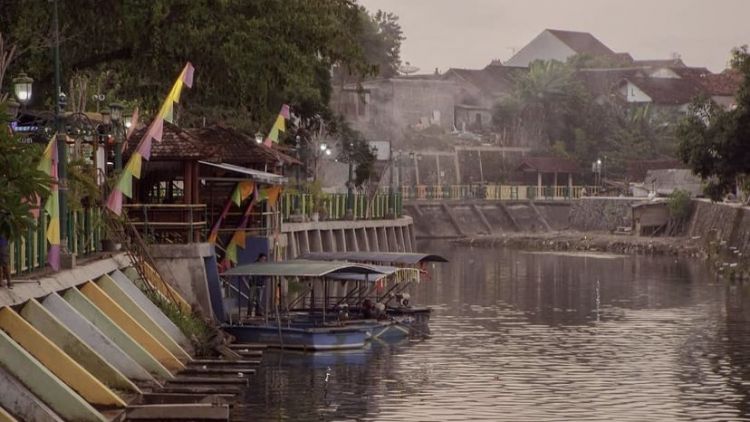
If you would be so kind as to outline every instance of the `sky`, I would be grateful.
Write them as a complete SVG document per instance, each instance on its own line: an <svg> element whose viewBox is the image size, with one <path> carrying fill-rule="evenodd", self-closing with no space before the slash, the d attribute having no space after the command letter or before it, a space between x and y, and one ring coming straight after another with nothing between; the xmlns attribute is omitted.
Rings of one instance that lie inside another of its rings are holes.
<svg viewBox="0 0 750 422"><path fill-rule="evenodd" d="M436 67L442 72L451 67L466 68L482 68L494 59L506 60L546 28L590 32L615 52L628 52L636 59L667 59L677 52L688 66L704 66L715 72L725 69L732 47L750 43L750 0L357 0L372 12L380 9L397 14L406 38L402 45L402 60L420 68L419 73L432 73Z"/></svg>

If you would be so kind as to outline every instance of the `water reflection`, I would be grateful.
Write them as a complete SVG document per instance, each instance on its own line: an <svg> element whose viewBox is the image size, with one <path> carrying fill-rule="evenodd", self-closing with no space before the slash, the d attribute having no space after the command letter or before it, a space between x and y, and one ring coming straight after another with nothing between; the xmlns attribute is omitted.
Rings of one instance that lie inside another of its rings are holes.
<svg viewBox="0 0 750 422"><path fill-rule="evenodd" d="M269 353L251 386L245 415L251 420L512 420L749 420L750 380L750 286L717 284L697 262L612 256L568 256L524 253L507 250L459 250L447 244L434 243L423 248L450 256L451 264L436 265L431 279L415 287L417 301L434 305L433 337L424 341L392 345L374 344L367 349L343 354L306 355L291 353Z"/></svg>

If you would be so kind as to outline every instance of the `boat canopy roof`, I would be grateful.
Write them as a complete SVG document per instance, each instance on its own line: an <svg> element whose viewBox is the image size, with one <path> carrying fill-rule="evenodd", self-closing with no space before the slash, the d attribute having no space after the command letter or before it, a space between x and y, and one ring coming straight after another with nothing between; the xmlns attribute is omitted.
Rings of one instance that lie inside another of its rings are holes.
<svg viewBox="0 0 750 422"><path fill-rule="evenodd" d="M347 262L327 261L319 261L299 259L279 262L261 262L241 265L226 271L221 275L230 276L269 276L292 277L324 277L329 275L342 273L361 274L384 274L377 267L370 265L359 264Z"/></svg>
<svg viewBox="0 0 750 422"><path fill-rule="evenodd" d="M398 264L417 264L423 262L449 262L446 258L434 254L412 253L384 252L316 252L304 254L300 257L304 259L330 261L372 262L389 265Z"/></svg>
<svg viewBox="0 0 750 422"><path fill-rule="evenodd" d="M400 270L400 268L387 266L371 266L381 272L378 274L369 274L345 272L332 274L327 278L335 280L350 281L363 281L376 282L394 274Z"/></svg>

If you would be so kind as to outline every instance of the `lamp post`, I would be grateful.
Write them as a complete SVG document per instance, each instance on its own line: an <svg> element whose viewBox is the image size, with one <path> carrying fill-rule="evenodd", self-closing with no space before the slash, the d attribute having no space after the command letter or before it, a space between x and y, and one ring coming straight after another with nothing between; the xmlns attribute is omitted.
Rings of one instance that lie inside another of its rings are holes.
<svg viewBox="0 0 750 422"><path fill-rule="evenodd" d="M20 106L20 104L16 101L11 98L5 102L6 106L6 112L8 116L8 120L12 122L12 121L16 119Z"/></svg>
<svg viewBox="0 0 750 422"><path fill-rule="evenodd" d="M20 103L25 107L31 99L33 79L29 77L22 71L17 77L12 80L14 91L15 96Z"/></svg>
<svg viewBox="0 0 750 422"><path fill-rule="evenodd" d="M61 116L66 99L61 90L61 77L59 23L58 0L53 0L53 25L54 47L53 51L54 63L55 101L55 119L56 139L58 155L58 170L60 233L61 255L68 253L67 242L68 238L67 191L67 150L66 137Z"/></svg>
<svg viewBox="0 0 750 422"><path fill-rule="evenodd" d="M115 171L119 172L122 168L122 145L121 126L123 115L123 106L118 103L113 103L109 104L110 118L112 126L112 131L114 139L115 151Z"/></svg>

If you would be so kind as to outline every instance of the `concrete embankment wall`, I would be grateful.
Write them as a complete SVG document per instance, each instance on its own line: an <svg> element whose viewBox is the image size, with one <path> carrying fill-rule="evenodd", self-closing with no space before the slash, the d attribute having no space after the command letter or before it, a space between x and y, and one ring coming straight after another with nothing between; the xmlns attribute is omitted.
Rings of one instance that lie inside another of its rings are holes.
<svg viewBox="0 0 750 422"><path fill-rule="evenodd" d="M66 421L93 421L122 420L136 410L141 413L158 414L164 409L138 404L146 391L158 389L177 378L193 359L191 343L180 330L148 297L139 286L145 283L130 266L130 262L123 253L79 266L73 269L38 277L15 281L14 289L0 289L0 416L0 420ZM165 294L150 281L151 289Z"/></svg>
<svg viewBox="0 0 750 422"><path fill-rule="evenodd" d="M695 200L688 234L692 237L700 237L706 239L710 237L716 240L727 242L729 246L733 246L744 252L750 252L750 207L740 206L735 204L713 203L707 200Z"/></svg>
<svg viewBox="0 0 750 422"><path fill-rule="evenodd" d="M414 230L417 238L454 238L483 235L493 235L517 232L531 232L569 229L569 214L571 206L570 201L480 201L416 201L405 204L405 211L414 219Z"/></svg>
<svg viewBox="0 0 750 422"><path fill-rule="evenodd" d="M309 252L347 252L370 251L393 252L416 252L416 235L412 217L397 218L399 219L382 220L324 221L320 222L284 223L277 244L284 259L291 259Z"/></svg>

